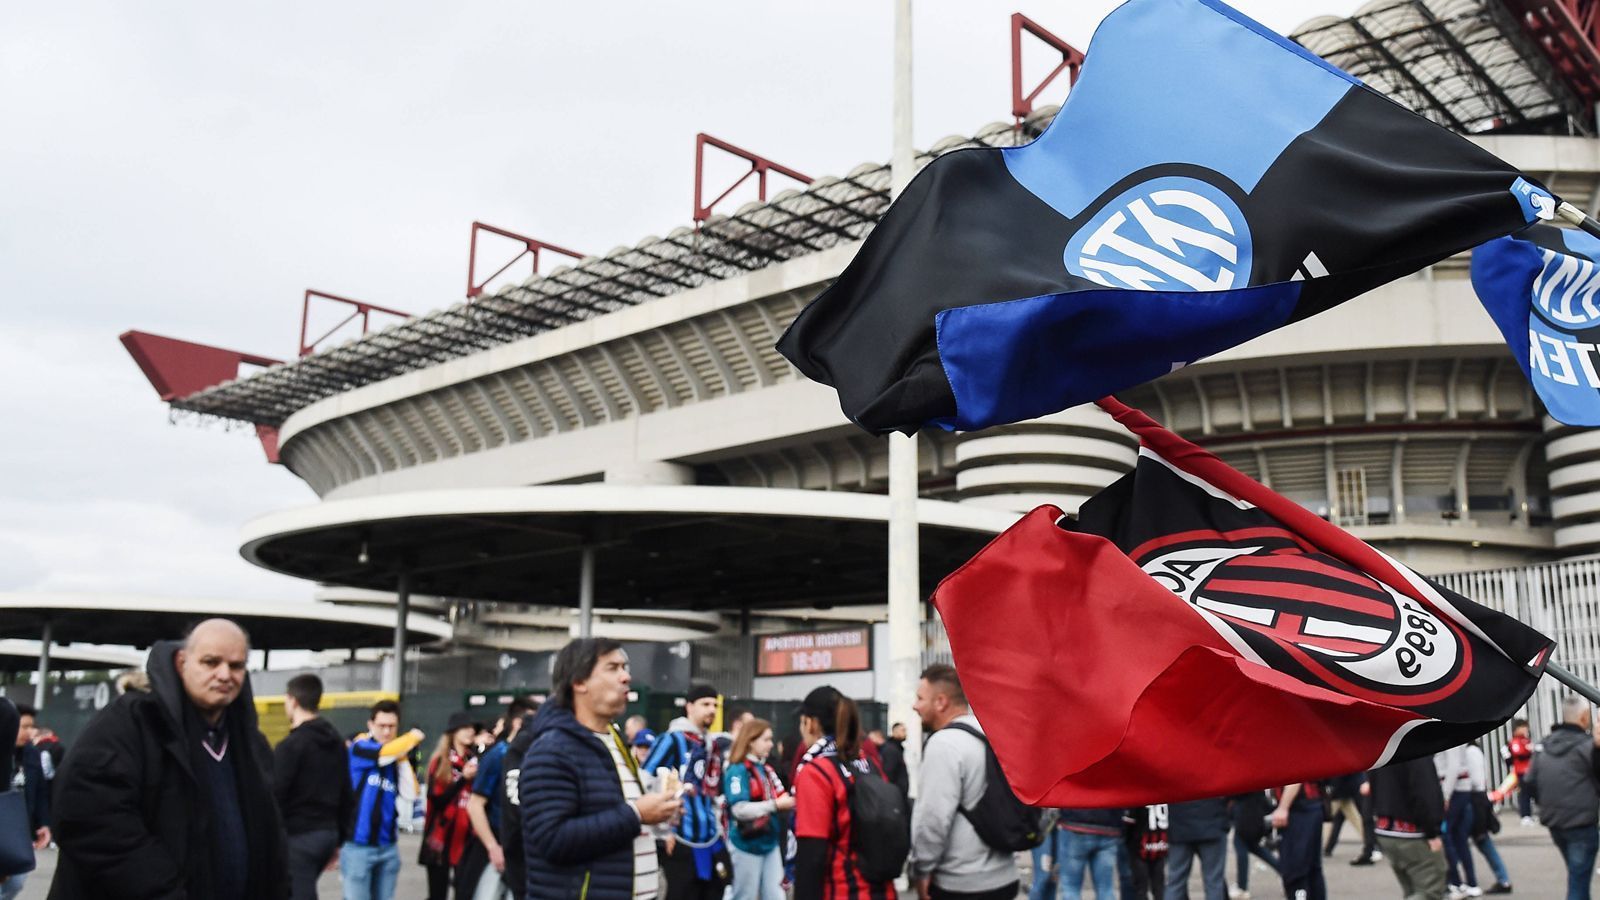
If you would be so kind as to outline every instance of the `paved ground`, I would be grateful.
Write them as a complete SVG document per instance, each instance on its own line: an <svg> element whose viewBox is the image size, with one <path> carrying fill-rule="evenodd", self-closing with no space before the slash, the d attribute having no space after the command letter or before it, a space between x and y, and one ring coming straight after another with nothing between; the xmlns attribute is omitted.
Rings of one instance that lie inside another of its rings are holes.
<svg viewBox="0 0 1600 900"><path fill-rule="evenodd" d="M1520 827L1515 817L1505 817L1503 829L1495 842L1514 880L1516 896L1557 899L1565 894L1565 871L1544 827ZM1347 827L1334 857L1325 865L1331 898L1386 898L1399 896L1398 885L1386 864L1369 867L1352 867L1347 864L1359 846ZM397 895L398 900L421 900L427 895L423 868L415 863L420 838L402 834L400 851L404 865ZM40 854L39 869L31 877L21 896L25 900L44 900L57 858L52 850ZM1270 871L1254 871L1251 877L1251 894L1257 900L1278 900L1283 897L1281 886ZM319 885L322 900L339 900L338 876L325 874ZM1487 886L1493 879L1481 857L1477 857L1481 885ZM1191 877L1191 897L1202 899L1197 870ZM1228 868L1230 882L1236 877L1231 853Z"/></svg>

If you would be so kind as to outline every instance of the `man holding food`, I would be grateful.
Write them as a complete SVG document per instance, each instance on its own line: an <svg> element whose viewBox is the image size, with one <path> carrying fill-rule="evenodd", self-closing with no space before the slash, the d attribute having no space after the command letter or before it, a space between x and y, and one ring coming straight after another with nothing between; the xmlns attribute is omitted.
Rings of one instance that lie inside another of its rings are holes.
<svg viewBox="0 0 1600 900"><path fill-rule="evenodd" d="M588 900L624 900L657 897L659 879L655 843L648 826L671 821L681 807L675 791L645 793L637 763L613 721L625 711L630 681L627 656L618 642L599 637L572 640L556 657L552 679L554 692L537 716L519 780L528 897L584 897Z"/></svg>

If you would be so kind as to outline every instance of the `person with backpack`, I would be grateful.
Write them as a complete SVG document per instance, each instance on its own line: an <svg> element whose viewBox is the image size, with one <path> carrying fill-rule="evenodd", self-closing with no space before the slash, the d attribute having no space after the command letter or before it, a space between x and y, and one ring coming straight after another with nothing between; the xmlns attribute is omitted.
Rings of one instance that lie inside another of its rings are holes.
<svg viewBox="0 0 1600 900"><path fill-rule="evenodd" d="M1017 897L1019 877L1013 853L1026 847L999 847L979 833L982 813L1000 810L984 809L991 787L1010 790L998 768L990 769L991 752L977 719L972 715L955 669L943 663L928 666L921 675L913 708L931 736L923 749L918 801L912 815L911 879L922 897L964 897L1006 900ZM1119 814L1114 833L1121 833ZM991 833L990 839L1005 840Z"/></svg>
<svg viewBox="0 0 1600 900"><path fill-rule="evenodd" d="M794 809L795 803L768 762L774 743L771 725L765 720L753 717L740 728L731 745L724 774L724 799L729 817L728 836L732 847L733 875L731 900L784 900L784 870L779 815Z"/></svg>
<svg viewBox="0 0 1600 900"><path fill-rule="evenodd" d="M855 703L828 685L813 689L802 702L799 719L800 738L807 744L794 777L796 802L794 831L797 847L794 876L794 900L897 900L893 881L903 870L910 848L909 817L904 796L862 754L861 716Z"/></svg>

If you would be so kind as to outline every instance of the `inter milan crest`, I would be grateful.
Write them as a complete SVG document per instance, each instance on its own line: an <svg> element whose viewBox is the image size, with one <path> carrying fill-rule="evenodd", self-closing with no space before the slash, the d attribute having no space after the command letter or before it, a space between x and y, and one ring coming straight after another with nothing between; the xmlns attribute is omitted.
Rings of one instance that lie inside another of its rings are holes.
<svg viewBox="0 0 1600 900"><path fill-rule="evenodd" d="M1063 261L1070 272L1106 287L1150 291L1222 291L1246 285L1251 276L1252 246L1248 222L1234 199L1215 185L1193 177L1170 175L1147 180L1117 194L1099 208L1067 244Z"/></svg>

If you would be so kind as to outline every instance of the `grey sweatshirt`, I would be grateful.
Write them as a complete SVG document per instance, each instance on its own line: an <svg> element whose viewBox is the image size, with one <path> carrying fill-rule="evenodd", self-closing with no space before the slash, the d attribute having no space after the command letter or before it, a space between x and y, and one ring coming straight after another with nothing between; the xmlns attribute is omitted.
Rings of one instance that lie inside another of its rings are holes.
<svg viewBox="0 0 1600 900"><path fill-rule="evenodd" d="M959 893L991 891L1020 880L1012 853L992 849L984 843L959 809L975 807L985 791L986 751L983 742L971 735L948 727L935 733L925 745L919 778L920 792L913 809L910 871L914 880L931 876L935 885ZM970 713L953 720L982 731L981 726Z"/></svg>

